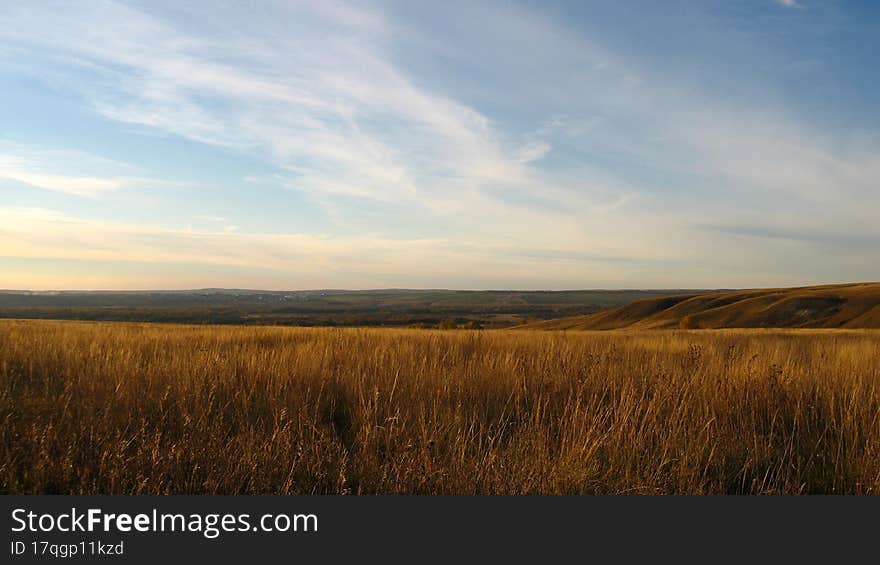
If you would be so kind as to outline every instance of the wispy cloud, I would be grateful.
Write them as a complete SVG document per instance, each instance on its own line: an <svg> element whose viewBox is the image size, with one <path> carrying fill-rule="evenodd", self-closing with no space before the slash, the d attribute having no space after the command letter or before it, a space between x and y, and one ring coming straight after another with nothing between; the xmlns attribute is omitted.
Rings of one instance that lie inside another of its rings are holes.
<svg viewBox="0 0 880 565"><path fill-rule="evenodd" d="M90 99L96 110L110 119L155 128L199 141L272 156L275 163L295 176L292 185L307 192L351 195L381 200L450 203L482 185L500 182L522 184L534 180L519 153L506 151L487 118L472 108L417 86L389 62L387 47L391 35L381 17L351 6L319 7L310 2L297 5L289 17L257 19L260 35L234 38L225 33L195 36L179 30L154 17L120 4L106 2L41 11L29 5L13 9L8 35L24 43L51 49L50 56L67 58L66 66L85 68L99 77L99 81L69 79ZM435 177L457 180L437 188Z"/></svg>
<svg viewBox="0 0 880 565"><path fill-rule="evenodd" d="M0 156L0 178L15 180L37 187L55 191L84 196L93 196L101 192L117 189L123 186L123 182L118 179L87 177L74 177L62 175L53 175L29 172L15 162Z"/></svg>
<svg viewBox="0 0 880 565"><path fill-rule="evenodd" d="M65 150L52 150L28 147L0 140L0 180L14 181L38 188L82 196L95 196L103 192L115 190L125 185L125 179L115 176L106 176L108 172L121 169L121 165L113 161L77 151Z"/></svg>
<svg viewBox="0 0 880 565"><path fill-rule="evenodd" d="M0 207L0 258L125 262L132 264L132 273L138 272L134 265L154 263L224 267L274 273L273 286L280 288L306 288L320 286L352 285L352 281L360 281L362 287L373 286L369 281L383 281L388 287L397 284L426 287L436 280L470 280L485 288L495 287L507 280L516 280L525 285L541 288L541 279L534 273L551 274L560 286L575 285L587 268L598 279L615 277L622 267L636 273L643 261L630 258L588 254L572 249L510 246L502 241L477 242L440 238L397 239L375 234L336 236L325 234L239 233L233 225L217 230L198 230L188 227L172 228L149 224L136 224L80 218L54 210L29 207ZM0 274L0 287L9 287L15 273ZM53 287L72 285L60 273ZM126 288L139 287L131 274L125 281ZM192 280L190 275L183 273L168 280ZM210 286L210 279L201 279L195 286ZM121 281L119 273L112 273L106 280ZM90 280L101 287L98 277Z"/></svg>
<svg viewBox="0 0 880 565"><path fill-rule="evenodd" d="M36 147L0 140L0 185L11 180L35 188L92 198L125 187L151 185L156 186L181 185L185 183L138 176L133 168L117 161L78 150L60 149L50 149L43 147Z"/></svg>

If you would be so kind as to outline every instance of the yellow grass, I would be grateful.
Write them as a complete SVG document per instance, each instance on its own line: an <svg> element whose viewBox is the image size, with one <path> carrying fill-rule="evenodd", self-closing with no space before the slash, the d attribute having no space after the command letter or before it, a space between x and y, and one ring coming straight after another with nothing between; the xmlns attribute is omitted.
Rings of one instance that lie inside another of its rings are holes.
<svg viewBox="0 0 880 565"><path fill-rule="evenodd" d="M1 321L0 326L0 492L7 493L611 493L877 493L880 484L880 333L865 331L773 331L756 330L593 333L209 327L96 323Z"/></svg>

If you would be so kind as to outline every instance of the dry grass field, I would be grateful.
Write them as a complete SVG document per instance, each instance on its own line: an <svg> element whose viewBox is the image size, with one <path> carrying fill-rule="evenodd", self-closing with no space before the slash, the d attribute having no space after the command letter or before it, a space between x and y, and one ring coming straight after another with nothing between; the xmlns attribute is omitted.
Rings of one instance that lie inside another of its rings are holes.
<svg viewBox="0 0 880 565"><path fill-rule="evenodd" d="M307 493L413 493L434 494L877 493L880 488L880 331L758 330L603 332L463 331L182 326L109 323L2 321L0 325L0 493L181 493L284 494Z"/></svg>

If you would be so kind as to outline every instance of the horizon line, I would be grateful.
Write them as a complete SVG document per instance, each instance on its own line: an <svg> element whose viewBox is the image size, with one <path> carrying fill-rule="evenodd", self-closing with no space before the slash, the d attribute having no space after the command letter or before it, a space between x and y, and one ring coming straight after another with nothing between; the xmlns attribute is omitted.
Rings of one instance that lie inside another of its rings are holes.
<svg viewBox="0 0 880 565"><path fill-rule="evenodd" d="M849 282L825 283L785 286L716 287L712 288L686 287L621 287L617 288L605 287L554 289L533 289L499 288L476 289L470 288L414 287L341 288L273 289L221 287L130 289L22 289L0 288L1 293L152 293L232 292L267 293L341 292L371 292L394 291L425 292L440 291L451 292L593 292L654 291L699 291L703 292L771 289L775 288L792 289L816 287L847 286L874 284L880 284L880 281L851 281Z"/></svg>

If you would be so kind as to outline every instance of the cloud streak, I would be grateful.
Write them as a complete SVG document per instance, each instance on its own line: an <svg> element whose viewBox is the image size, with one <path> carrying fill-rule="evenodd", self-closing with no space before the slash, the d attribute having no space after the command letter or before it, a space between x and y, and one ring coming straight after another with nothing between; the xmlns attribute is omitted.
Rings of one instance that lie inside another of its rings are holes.
<svg viewBox="0 0 880 565"><path fill-rule="evenodd" d="M104 194L124 188L138 186L180 186L186 183L136 176L133 168L117 161L78 150L54 149L27 146L0 140L0 185L18 183L34 188L83 197L97 198Z"/></svg>
<svg viewBox="0 0 880 565"><path fill-rule="evenodd" d="M292 186L309 193L356 196L379 200L455 204L469 191L497 182L521 185L535 179L520 155L505 151L488 119L474 109L419 88L389 62L385 44L390 40L382 19L353 7L327 9L304 3L280 25L271 19L259 20L260 35L231 41L227 32L196 37L182 32L147 14L116 3L105 2L32 13L32 7L20 7L10 20L21 23L5 31L23 43L49 49L51 56L66 59L64 67L83 63L100 81L70 79L103 115L114 120L149 127L207 143L271 156L274 163L294 176ZM438 187L433 179L437 176L455 180ZM223 59L234 52L238 64L232 66ZM38 37L28 33L40 29Z"/></svg>
<svg viewBox="0 0 880 565"><path fill-rule="evenodd" d="M390 287L398 280L409 286L430 287L430 281L460 278L462 267L481 273L477 287L492 288L512 279L532 288L542 288L541 278L533 276L535 272L550 273L558 285L574 285L587 268L596 278L612 277L623 268L636 272L645 260L588 254L569 249L522 248L501 242L470 242L443 238L397 239L379 235L337 236L326 234L239 233L230 228L201 230L85 219L54 210L24 207L0 207L0 261L20 258L59 261L80 261L129 264L133 274L139 271L136 265L161 264L237 269L262 277L270 287L286 289L338 286L348 281L382 281ZM137 278L123 272L107 273L104 281L125 281L126 288L138 288ZM15 272L0 275L0 287L11 287ZM210 278L195 279L189 274L180 278L198 281L195 286L210 286ZM52 287L74 286L61 275ZM102 287L99 275L91 279L92 288Z"/></svg>

